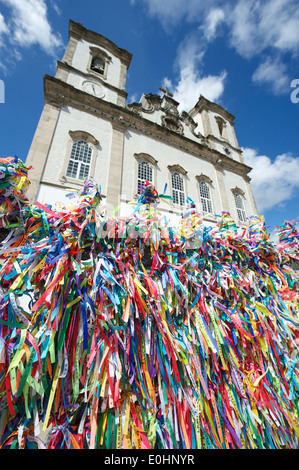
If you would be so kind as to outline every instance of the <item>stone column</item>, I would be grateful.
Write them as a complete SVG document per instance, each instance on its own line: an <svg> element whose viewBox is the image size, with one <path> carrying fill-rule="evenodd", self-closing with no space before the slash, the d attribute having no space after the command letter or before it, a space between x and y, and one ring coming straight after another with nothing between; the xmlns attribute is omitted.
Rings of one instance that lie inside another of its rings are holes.
<svg viewBox="0 0 299 470"><path fill-rule="evenodd" d="M106 214L109 216L113 211L120 203L122 181L123 163L124 140L124 136L127 126L123 123L118 121L112 120L112 138L110 160L108 179L106 204L107 204Z"/></svg>
<svg viewBox="0 0 299 470"><path fill-rule="evenodd" d="M28 172L28 177L31 183L26 193L30 203L35 202L38 190L47 158L49 150L55 130L57 122L59 116L60 108L46 102L42 113L26 159L26 166L31 166L34 168Z"/></svg>

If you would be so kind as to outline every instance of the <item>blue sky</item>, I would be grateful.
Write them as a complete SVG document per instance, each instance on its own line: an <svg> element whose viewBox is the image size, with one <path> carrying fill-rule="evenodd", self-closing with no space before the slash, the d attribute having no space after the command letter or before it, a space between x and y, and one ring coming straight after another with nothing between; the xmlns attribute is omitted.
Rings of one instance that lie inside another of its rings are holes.
<svg viewBox="0 0 299 470"><path fill-rule="evenodd" d="M224 107L235 116L235 129L245 160L253 169L250 175L259 213L264 215L270 231L285 220L299 220L299 152L298 148L299 124L299 75L298 65L299 45L299 10L297 0L186 0L84 0L0 0L0 77L5 87L5 102L0 104L0 156L16 155L25 161L43 106L43 73L55 75L57 59L61 59L68 41L69 18L82 24L87 28L102 34L133 54L127 80L128 102L138 101L143 93L158 93L161 86L167 85L181 105L181 109L188 111L196 102L200 94Z"/></svg>

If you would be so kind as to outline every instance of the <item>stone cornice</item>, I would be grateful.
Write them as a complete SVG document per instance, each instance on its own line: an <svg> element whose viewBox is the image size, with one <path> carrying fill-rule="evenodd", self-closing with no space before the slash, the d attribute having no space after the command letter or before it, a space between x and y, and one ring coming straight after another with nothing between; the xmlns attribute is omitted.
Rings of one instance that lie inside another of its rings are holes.
<svg viewBox="0 0 299 470"><path fill-rule="evenodd" d="M112 127L116 130L120 131L124 133L128 128L128 124L125 122L122 116L117 117L119 118L112 117L112 122L111 120Z"/></svg>
<svg viewBox="0 0 299 470"><path fill-rule="evenodd" d="M118 88L110 84L104 80L99 76L90 73L86 73L77 69L65 62L59 61L57 61L57 67L67 71L68 72L72 72L84 78L88 79L92 79L98 82L104 86L117 93L125 97L126 98L128 94L125 90L121 89Z"/></svg>
<svg viewBox="0 0 299 470"><path fill-rule="evenodd" d="M228 140L223 138L223 139L218 138L218 137L211 134L208 134L206 137L206 139L210 140L214 140L213 141L224 145L241 154L242 154L242 150L238 147L233 146Z"/></svg>
<svg viewBox="0 0 299 470"><path fill-rule="evenodd" d="M145 135L149 135L185 152L190 153L197 157L208 161L220 169L226 169L244 177L251 171L251 167L236 161L226 156L214 149L212 149L203 144L199 143L144 118L134 113L127 109L93 96L49 75L44 75L44 96L45 102L59 107L68 106L72 106L83 111L100 116L115 123L117 120L124 129L129 128L134 129Z"/></svg>
<svg viewBox="0 0 299 470"><path fill-rule="evenodd" d="M129 66L132 59L132 54L127 51L127 50L120 48L114 43L108 39L101 35L93 31L87 29L80 24L70 20L69 25L69 38L73 37L73 38L86 40L86 41L104 48L120 59L123 63Z"/></svg>
<svg viewBox="0 0 299 470"><path fill-rule="evenodd" d="M196 104L189 113L192 117L198 112L200 113L203 109L214 111L223 117L227 120L228 120L232 125L235 118L235 116L234 116L225 109L219 105L206 99L205 97L201 95L198 100Z"/></svg>

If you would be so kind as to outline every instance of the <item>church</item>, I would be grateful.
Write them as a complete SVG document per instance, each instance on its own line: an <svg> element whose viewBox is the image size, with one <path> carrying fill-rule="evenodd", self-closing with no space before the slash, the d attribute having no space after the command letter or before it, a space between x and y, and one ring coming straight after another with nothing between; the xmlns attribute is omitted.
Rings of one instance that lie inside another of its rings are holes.
<svg viewBox="0 0 299 470"><path fill-rule="evenodd" d="M69 21L69 41L62 60L58 60L56 76L44 75L44 107L25 164L33 167L29 174L31 184L27 195L31 203L36 201L53 205L57 202L69 203L66 194L81 188L88 177L92 177L100 188L107 215L114 214L125 216L132 212L132 202L138 200L141 185L147 180L152 183L160 194L164 192L173 199L159 204L160 213L174 224L180 217L189 198L193 200L206 225L214 225L223 211L229 212L239 227L246 224L247 218L257 213L249 175L251 168L244 164L234 129L234 116L217 104L208 100L203 96L195 97L192 110L178 111L179 104L166 87L160 94L144 93L139 102L127 103L126 76L133 56L102 35L84 28L80 23Z"/></svg>

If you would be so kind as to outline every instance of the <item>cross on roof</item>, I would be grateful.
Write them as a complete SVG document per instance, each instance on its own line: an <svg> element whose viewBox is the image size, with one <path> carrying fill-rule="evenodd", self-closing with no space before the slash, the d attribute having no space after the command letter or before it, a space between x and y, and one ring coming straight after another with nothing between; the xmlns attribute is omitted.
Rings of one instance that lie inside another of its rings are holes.
<svg viewBox="0 0 299 470"><path fill-rule="evenodd" d="M173 94L169 92L168 88L166 87L164 88L159 88L164 94L165 92L166 97L167 96L173 97Z"/></svg>

